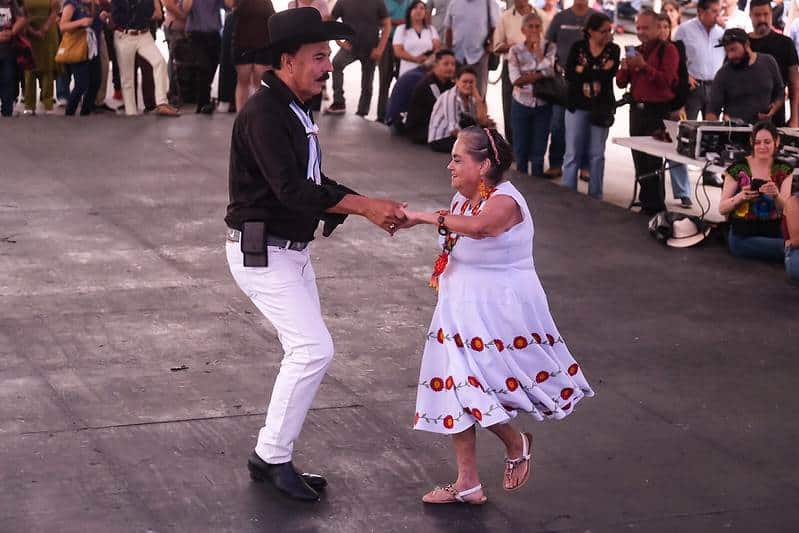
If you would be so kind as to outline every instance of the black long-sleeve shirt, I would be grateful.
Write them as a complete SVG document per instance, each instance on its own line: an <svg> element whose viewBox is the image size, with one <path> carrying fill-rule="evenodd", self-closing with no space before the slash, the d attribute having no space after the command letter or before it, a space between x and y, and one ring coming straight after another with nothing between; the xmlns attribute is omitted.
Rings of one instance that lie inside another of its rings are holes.
<svg viewBox="0 0 799 533"><path fill-rule="evenodd" d="M327 209L339 203L345 195L356 193L321 174L321 185L307 177L309 146L305 128L289 106L294 100L306 113L308 109L280 79L271 72L264 75L266 85L250 98L235 120L231 142L229 176L229 190L230 200L225 221L229 228L240 229L244 221L265 221L268 234L294 241L312 241L320 220L325 221L325 237L347 216L324 213Z"/></svg>
<svg viewBox="0 0 799 533"><path fill-rule="evenodd" d="M591 110L598 98L602 105L612 107L614 99L613 86L613 81L620 64L620 47L614 43L608 43L598 57L593 57L588 40L585 39L574 44L569 53L565 68L565 75L568 82L568 105L569 109ZM613 63L610 69L602 68L608 60ZM582 66L582 72L577 71L577 66Z"/></svg>
<svg viewBox="0 0 799 533"><path fill-rule="evenodd" d="M453 82L449 80L442 82L432 72L420 81L414 90L408 109L408 113L405 125L405 133L412 142L419 144L426 144L427 142L430 118L437 99L443 93L454 86Z"/></svg>

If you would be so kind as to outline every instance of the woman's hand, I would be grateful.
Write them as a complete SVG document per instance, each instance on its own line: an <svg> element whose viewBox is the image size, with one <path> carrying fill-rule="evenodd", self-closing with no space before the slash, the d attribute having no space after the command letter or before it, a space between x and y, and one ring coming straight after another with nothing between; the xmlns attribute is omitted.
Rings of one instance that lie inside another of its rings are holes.
<svg viewBox="0 0 799 533"><path fill-rule="evenodd" d="M739 205L744 202L758 198L760 193L757 191L753 191L749 185L742 187L741 191L734 196L735 201L735 205Z"/></svg>
<svg viewBox="0 0 799 533"><path fill-rule="evenodd" d="M775 198L779 194L779 190L776 184L772 181L769 181L760 187L759 192L771 198Z"/></svg>
<svg viewBox="0 0 799 533"><path fill-rule="evenodd" d="M447 211L437 211L432 213L409 210L406 208L403 210L407 219L400 227L400 229L405 229L413 227L420 224L437 224L437 219L440 214L447 214Z"/></svg>
<svg viewBox="0 0 799 533"><path fill-rule="evenodd" d="M79 21L80 27L87 28L91 26L93 21L94 20L90 17L85 17L81 19L79 19Z"/></svg>

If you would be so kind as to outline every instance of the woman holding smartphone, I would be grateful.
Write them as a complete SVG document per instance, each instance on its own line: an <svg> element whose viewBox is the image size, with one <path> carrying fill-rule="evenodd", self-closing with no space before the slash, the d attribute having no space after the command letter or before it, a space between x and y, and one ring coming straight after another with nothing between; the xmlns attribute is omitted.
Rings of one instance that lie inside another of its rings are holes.
<svg viewBox="0 0 799 533"><path fill-rule="evenodd" d="M752 129L752 154L735 162L726 170L719 208L720 214L728 217L730 228L728 244L733 256L777 262L783 262L785 258L785 244L782 228L782 214L790 197L790 184L794 170L791 165L774 157L779 145L779 134L772 122L758 122ZM782 187L787 180L787 185Z"/></svg>

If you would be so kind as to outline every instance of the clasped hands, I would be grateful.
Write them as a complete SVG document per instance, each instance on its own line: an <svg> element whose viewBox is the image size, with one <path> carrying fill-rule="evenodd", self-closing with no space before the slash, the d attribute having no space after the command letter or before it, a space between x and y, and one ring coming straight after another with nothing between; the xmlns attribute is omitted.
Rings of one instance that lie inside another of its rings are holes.
<svg viewBox="0 0 799 533"><path fill-rule="evenodd" d="M423 212L419 211L409 210L407 203L384 199L371 199L370 204L365 213L367 219L393 236L399 229L407 229L423 223L432 224L436 223L439 215L448 213L448 211Z"/></svg>

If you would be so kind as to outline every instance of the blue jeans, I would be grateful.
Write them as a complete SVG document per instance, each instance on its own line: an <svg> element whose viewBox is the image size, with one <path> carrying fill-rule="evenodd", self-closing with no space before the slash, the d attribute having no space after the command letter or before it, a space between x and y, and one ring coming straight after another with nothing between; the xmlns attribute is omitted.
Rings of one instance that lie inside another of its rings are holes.
<svg viewBox="0 0 799 533"><path fill-rule="evenodd" d="M69 96L71 76L68 72L68 69L65 69L63 73L56 79L56 98L59 100L67 100Z"/></svg>
<svg viewBox="0 0 799 533"><path fill-rule="evenodd" d="M673 197L677 199L687 198L691 199L690 182L687 167L683 164L679 164L669 160L666 161L670 170Z"/></svg>
<svg viewBox="0 0 799 533"><path fill-rule="evenodd" d="M590 124L590 111L575 109L574 113L566 110L565 117L566 149L563 171L563 184L575 190L577 189L577 178L584 159L583 154L588 154L588 167L590 171L589 192L590 196L598 199L602 199L605 156L605 145L609 129Z"/></svg>
<svg viewBox="0 0 799 533"><path fill-rule="evenodd" d="M518 172L531 174L535 176L543 176L544 167L544 161L552 116L552 106L548 104L543 106L531 107L520 104L514 99L511 105L511 124L514 137L513 149Z"/></svg>
<svg viewBox="0 0 799 533"><path fill-rule="evenodd" d="M557 105L552 105L552 118L550 130L549 161L550 168L563 168L564 156L566 149L566 143L565 108ZM585 169L589 167L589 160L587 147L580 156L579 169Z"/></svg>
<svg viewBox="0 0 799 533"><path fill-rule="evenodd" d="M781 262L785 261L785 246L783 238L775 238L756 236L738 236L730 229L728 241L730 252L737 257L762 260L772 262Z"/></svg>
<svg viewBox="0 0 799 533"><path fill-rule="evenodd" d="M16 99L18 79L17 76L17 66L15 57L9 53L9 57L5 58L0 58L0 111L3 116L11 116L13 113L14 103Z"/></svg>
<svg viewBox="0 0 799 533"><path fill-rule="evenodd" d="M791 280L799 282L799 248L794 248L786 245L785 250L785 267L788 275Z"/></svg>

